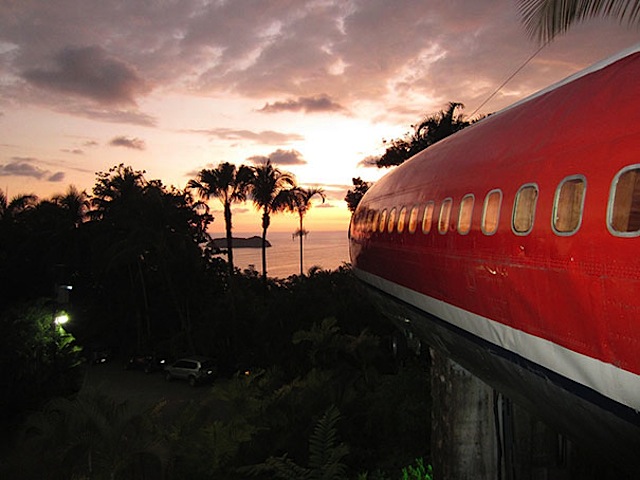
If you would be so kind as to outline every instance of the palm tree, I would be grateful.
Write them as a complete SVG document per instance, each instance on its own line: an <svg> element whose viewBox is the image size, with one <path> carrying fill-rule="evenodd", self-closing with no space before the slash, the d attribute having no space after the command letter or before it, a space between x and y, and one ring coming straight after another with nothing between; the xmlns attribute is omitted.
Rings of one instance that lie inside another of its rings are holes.
<svg viewBox="0 0 640 480"><path fill-rule="evenodd" d="M299 229L294 234L294 239L297 235L300 239L300 275L303 275L303 239L308 233L303 226L304 217L311 206L311 199L316 195L320 197L324 203L325 199L324 190L321 188L296 188L293 193L291 206L287 207L297 213L299 217Z"/></svg>
<svg viewBox="0 0 640 480"><path fill-rule="evenodd" d="M575 23L594 17L613 17L618 19L621 23L625 21L630 25L640 25L640 0L519 0L518 7L523 18L523 22L530 35L538 38L541 42L546 43L557 35L565 32Z"/></svg>
<svg viewBox="0 0 640 480"><path fill-rule="evenodd" d="M255 206L262 211L262 276L265 283L267 276L266 265L266 238L267 230L270 225L270 218L271 214L277 213L289 208L296 184L295 177L291 173L281 171L273 166L269 159L261 165L254 168L254 174L250 191L250 196Z"/></svg>
<svg viewBox="0 0 640 480"><path fill-rule="evenodd" d="M84 222L87 217L90 206L90 201L89 196L86 191L79 191L75 186L71 185L68 188L66 193L57 195L52 198L53 202L64 209L68 215L69 220L71 221L76 228L82 223Z"/></svg>
<svg viewBox="0 0 640 480"><path fill-rule="evenodd" d="M24 194L18 195L9 200L5 193L0 190L0 220L8 220L6 221L14 220L17 215L35 206L37 202L37 196L30 194Z"/></svg>
<svg viewBox="0 0 640 480"><path fill-rule="evenodd" d="M195 189L200 197L205 200L215 197L220 200L224 208L224 214L228 262L230 276L234 271L232 233L232 218L231 205L236 202L242 202L246 200L249 188L252 178L252 172L251 168L243 165L238 168L233 164L227 162L219 164L216 169L204 169L199 172L196 180L190 180L187 188Z"/></svg>
<svg viewBox="0 0 640 480"><path fill-rule="evenodd" d="M391 141L384 154L375 161L377 167L389 167L402 164L406 160L428 147L470 125L473 121L464 120L464 116L456 111L465 107L463 104L455 102L449 102L446 110L442 110L434 114L426 116L418 125L413 125L414 132L410 135L397 139Z"/></svg>

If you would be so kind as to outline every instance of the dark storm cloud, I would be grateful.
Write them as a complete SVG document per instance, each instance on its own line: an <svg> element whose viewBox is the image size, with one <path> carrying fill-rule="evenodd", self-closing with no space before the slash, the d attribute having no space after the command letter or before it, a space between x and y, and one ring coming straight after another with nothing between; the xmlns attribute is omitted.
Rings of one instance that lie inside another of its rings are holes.
<svg viewBox="0 0 640 480"><path fill-rule="evenodd" d="M244 140L248 140L256 143L270 145L279 145L286 144L291 142L304 140L304 137L298 134L277 132L271 130L256 132L248 130L231 129L225 128L215 128L217 129L195 130L189 130L188 133L199 133L225 140L237 141Z"/></svg>
<svg viewBox="0 0 640 480"><path fill-rule="evenodd" d="M309 97L299 97L296 99L291 99L284 101L279 101L271 103L267 103L264 107L257 111L267 113L276 113L286 111L302 111L306 113L333 112L340 112L346 110L339 103L335 102L327 95L320 95Z"/></svg>
<svg viewBox="0 0 640 480"><path fill-rule="evenodd" d="M296 150L285 150L279 149L266 156L254 156L247 158L248 161L256 165L264 164L269 159L274 165L283 166L305 165L307 163L303 158L302 154Z"/></svg>
<svg viewBox="0 0 640 480"><path fill-rule="evenodd" d="M138 138L132 138L123 136L119 136L112 139L108 144L112 146L130 148L128 149L145 150L146 146L145 141Z"/></svg>
<svg viewBox="0 0 640 480"><path fill-rule="evenodd" d="M48 68L33 68L23 72L23 77L29 82L44 89L62 92L89 98L103 104L110 104L117 105L126 104L135 105L137 96L148 93L150 88L133 67L120 60L109 56L105 50L96 46L76 48L68 47L55 55L52 66Z"/></svg>
<svg viewBox="0 0 640 480"><path fill-rule="evenodd" d="M0 165L0 176L14 176L29 177L50 182L59 182L63 180L66 175L62 172L58 172L52 173L35 165L38 161L37 159L30 157L13 157L9 162L3 165Z"/></svg>

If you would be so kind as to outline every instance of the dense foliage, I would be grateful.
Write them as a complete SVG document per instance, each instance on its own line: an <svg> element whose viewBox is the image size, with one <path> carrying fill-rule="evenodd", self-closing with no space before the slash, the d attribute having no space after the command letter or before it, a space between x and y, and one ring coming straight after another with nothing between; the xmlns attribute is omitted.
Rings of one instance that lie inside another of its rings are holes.
<svg viewBox="0 0 640 480"><path fill-rule="evenodd" d="M26 195L18 202L0 201L1 336L3 423L5 434L0 471L2 478L247 478L287 478L293 472L300 478L399 478L403 467L428 454L429 392L425 364L415 358L400 362L387 347L394 330L361 293L347 265L332 272L316 269L284 280L262 279L253 271L230 271L226 262L207 246L206 228L213 219L187 192L165 187L159 180L147 180L143 173L121 165L99 175L91 195L71 189L65 195L42 201ZM169 417L165 403L147 406L118 402L106 392L80 389L82 368L78 368L81 348L87 362L95 351L107 349L123 358L134 352L159 352L174 357L196 353L216 358L221 377L203 398ZM63 329L54 322L55 314L64 308L72 319ZM38 463L30 461L35 452L45 452ZM223 413L213 405L225 404Z"/></svg>

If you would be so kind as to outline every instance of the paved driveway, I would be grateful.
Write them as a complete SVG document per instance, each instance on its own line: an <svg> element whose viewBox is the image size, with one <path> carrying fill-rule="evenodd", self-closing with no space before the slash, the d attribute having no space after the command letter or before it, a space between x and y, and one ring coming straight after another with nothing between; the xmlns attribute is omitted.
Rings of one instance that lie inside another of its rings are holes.
<svg viewBox="0 0 640 480"><path fill-rule="evenodd" d="M129 403L145 405L154 405L162 401L166 401L165 413L170 414L177 412L191 401L202 402L206 400L210 407L219 410L221 418L224 418L225 405L223 401L211 398L211 389L215 389L217 384L192 387L185 381L175 380L169 382L165 380L163 372L157 372L149 374L135 370L124 370L122 361L114 360L107 363L95 365L89 364L85 367L85 374L81 391L97 390L108 395L119 402L125 401Z"/></svg>

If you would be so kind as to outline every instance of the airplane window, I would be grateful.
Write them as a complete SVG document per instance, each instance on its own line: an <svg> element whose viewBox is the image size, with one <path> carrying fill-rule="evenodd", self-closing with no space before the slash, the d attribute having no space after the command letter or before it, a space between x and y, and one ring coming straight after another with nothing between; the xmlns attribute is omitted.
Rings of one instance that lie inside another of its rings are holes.
<svg viewBox="0 0 640 480"><path fill-rule="evenodd" d="M422 230L424 234L428 234L430 232L432 224L434 210L435 206L434 202L428 202L425 208L423 216L422 226Z"/></svg>
<svg viewBox="0 0 640 480"><path fill-rule="evenodd" d="M402 207L399 214L398 219L397 229L398 233L402 233L404 230L405 225L406 221L406 215L407 211L406 207Z"/></svg>
<svg viewBox="0 0 640 480"><path fill-rule="evenodd" d="M502 197L502 192L497 189L489 192L485 198L484 206L483 208L482 223L481 227L484 234L487 235L491 235L495 233L498 228Z"/></svg>
<svg viewBox="0 0 640 480"><path fill-rule="evenodd" d="M372 224L373 220L374 212L372 209L367 212L367 216L365 221L364 230L369 233L372 229Z"/></svg>
<svg viewBox="0 0 640 480"><path fill-rule="evenodd" d="M391 233L394 231L395 224L396 218L396 209L394 206L389 213L388 222L388 232Z"/></svg>
<svg viewBox="0 0 640 480"><path fill-rule="evenodd" d="M413 206L410 213L408 229L409 233L415 233L417 227L419 210L419 206L415 205L416 206Z"/></svg>
<svg viewBox="0 0 640 480"><path fill-rule="evenodd" d="M570 235L576 232L580 227L584 202L586 186L586 181L584 177L580 176L572 176L564 179L557 188L555 197L553 213L553 228L556 233L562 235Z"/></svg>
<svg viewBox="0 0 640 480"><path fill-rule="evenodd" d="M356 212L351 223L351 234L355 234L360 232L362 228L362 222L363 214L366 214L366 211L361 208L356 211Z"/></svg>
<svg viewBox="0 0 640 480"><path fill-rule="evenodd" d="M625 168L617 174L613 181L609 200L608 213L608 227L611 233L617 236L636 236L640 235L640 165L634 165Z"/></svg>
<svg viewBox="0 0 640 480"><path fill-rule="evenodd" d="M451 214L452 204L452 198L446 198L443 202L441 206L439 218L438 223L438 230L440 234L444 234L448 231Z"/></svg>
<svg viewBox="0 0 640 480"><path fill-rule="evenodd" d="M377 229L379 222L379 216L380 214L378 210L374 210L373 213L372 221L371 226L371 230L374 234L377 230Z"/></svg>
<svg viewBox="0 0 640 480"><path fill-rule="evenodd" d="M458 222L458 232L463 235L469 233L471 228L473 208L475 199L473 194L469 194L464 196L461 201Z"/></svg>
<svg viewBox="0 0 640 480"><path fill-rule="evenodd" d="M387 215L387 210L383 209L379 217L379 226L378 230L380 233L384 233L386 225Z"/></svg>
<svg viewBox="0 0 640 480"><path fill-rule="evenodd" d="M513 212L512 223L513 232L519 235L526 235L532 230L534 223L535 213L538 195L538 189L536 184L526 184L521 186L516 195Z"/></svg>

